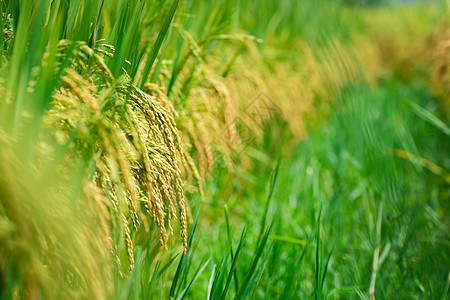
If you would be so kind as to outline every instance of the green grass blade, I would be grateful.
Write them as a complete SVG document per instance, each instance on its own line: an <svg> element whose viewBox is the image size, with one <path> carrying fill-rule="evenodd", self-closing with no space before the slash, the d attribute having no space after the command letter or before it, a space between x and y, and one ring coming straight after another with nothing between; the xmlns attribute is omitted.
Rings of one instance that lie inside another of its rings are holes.
<svg viewBox="0 0 450 300"><path fill-rule="evenodd" d="M217 269L216 274L212 283L211 293L208 295L209 299L220 299L221 296L223 291L223 286L228 269L227 265L229 256L227 253L224 258L221 261L220 265Z"/></svg>
<svg viewBox="0 0 450 300"><path fill-rule="evenodd" d="M142 89L147 80L154 62L157 56L163 41L166 35L177 8L179 0L174 0L174 1L170 9L168 14L165 19L162 27L158 35L155 43L151 50L150 54L147 60L144 68L139 86Z"/></svg>
<svg viewBox="0 0 450 300"><path fill-rule="evenodd" d="M197 279L203 272L207 265L209 264L210 260L211 259L208 259L205 264L198 269L195 273L195 275L194 277L189 283L183 291L182 291L177 299L177 300L181 300L184 299L191 286L194 284Z"/></svg>
<svg viewBox="0 0 450 300"><path fill-rule="evenodd" d="M216 265L214 264L211 272L210 279L208 285L207 295L206 299L209 300L211 299L211 295L214 282L215 276Z"/></svg>
<svg viewBox="0 0 450 300"><path fill-rule="evenodd" d="M269 188L267 193L265 206L263 214L261 218L260 230L260 234L257 241L258 245L260 240L264 232L266 225L267 220L267 216L271 200L274 192L277 179L280 163L280 158L278 158L278 160L274 170L272 171L270 179L270 183Z"/></svg>
<svg viewBox="0 0 450 300"><path fill-rule="evenodd" d="M135 271L136 277L135 275L134 283L135 283L134 287L133 296L132 300L136 300L140 299L141 287L141 264L142 248L137 246L136 251L136 255Z"/></svg>
<svg viewBox="0 0 450 300"><path fill-rule="evenodd" d="M228 208L226 204L224 206L224 210L226 219L227 233L228 242L230 250L231 259L234 260L233 250L233 246L231 234L231 228L229 220ZM239 282L236 270L233 271L234 276L235 290L237 291L239 286Z"/></svg>
<svg viewBox="0 0 450 300"><path fill-rule="evenodd" d="M252 284L256 278L259 272L255 272L264 249L268 239L269 234L272 228L272 223L266 230L263 235L259 243L255 254L252 260L249 270L247 272L246 277L242 280L243 283L240 288L237 294L236 299L245 299L252 288Z"/></svg>
<svg viewBox="0 0 450 300"><path fill-rule="evenodd" d="M150 81L152 83L156 83L158 78L159 71L161 67L163 59L164 59L166 52L170 43L173 29L173 26L169 26L169 31L160 55L158 59L158 61L152 73L152 75Z"/></svg>
<svg viewBox="0 0 450 300"><path fill-rule="evenodd" d="M247 231L247 227L244 227L243 231L242 232L240 240L237 248L232 259L232 264L230 268L224 289L221 296L221 299L225 299L226 295L227 295L228 289L236 267L237 262L239 258L243 245L245 241Z"/></svg>
<svg viewBox="0 0 450 300"><path fill-rule="evenodd" d="M316 229L315 250L315 271L314 292L315 298L316 300L321 299L321 285L322 263L322 259L320 243L320 237L321 217L321 213L322 209L320 209L316 224L317 228Z"/></svg>
<svg viewBox="0 0 450 300"><path fill-rule="evenodd" d="M160 272L161 274L165 272L170 266L173 262L179 255L180 254L177 254L171 258L161 269Z"/></svg>
<svg viewBox="0 0 450 300"><path fill-rule="evenodd" d="M174 297L178 282L186 263L189 253L194 235L201 209L199 208L198 212L188 236L186 254L183 254L178 265L170 290L170 297Z"/></svg>
<svg viewBox="0 0 450 300"><path fill-rule="evenodd" d="M167 95L169 96L171 92L171 91L181 69L179 66L179 64L184 44L185 40L182 36L182 38L178 47L177 55L174 62L172 72L167 89ZM186 23L185 28L184 30L187 31L188 30L192 20L190 17Z"/></svg>
<svg viewBox="0 0 450 300"><path fill-rule="evenodd" d="M292 267L287 273L288 273L288 277L285 281L285 287L282 295L280 299L290 299L294 298L293 291L293 286L294 288L296 282L295 277L297 275L301 268L301 266L308 250L310 242L308 242L304 247L298 259Z"/></svg>
<svg viewBox="0 0 450 300"><path fill-rule="evenodd" d="M422 107L414 102L410 101L406 102L410 105L417 114L420 117L434 126L440 130L445 134L450 137L450 129L445 123L432 113L428 110Z"/></svg>
<svg viewBox="0 0 450 300"><path fill-rule="evenodd" d="M131 272L128 278L120 295L119 299L127 299L131 298L129 297L132 291L133 283L133 282L140 281L140 269L139 265L141 264L141 260L140 259L142 254L142 250L140 246L136 248L135 259L135 266L133 270ZM138 283L134 286L136 287L136 285L139 287ZM133 294L133 299L135 299L135 297ZM139 296L138 292L136 296Z"/></svg>

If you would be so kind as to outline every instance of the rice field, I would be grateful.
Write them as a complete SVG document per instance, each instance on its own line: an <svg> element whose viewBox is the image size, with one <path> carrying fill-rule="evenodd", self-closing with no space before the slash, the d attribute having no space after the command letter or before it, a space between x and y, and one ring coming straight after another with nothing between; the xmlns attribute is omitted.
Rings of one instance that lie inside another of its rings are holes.
<svg viewBox="0 0 450 300"><path fill-rule="evenodd" d="M120 0L0 0L0 213L0 299L414 299L448 299L450 282L450 201L450 13L448 0L425 1L289 0L280 1Z"/></svg>

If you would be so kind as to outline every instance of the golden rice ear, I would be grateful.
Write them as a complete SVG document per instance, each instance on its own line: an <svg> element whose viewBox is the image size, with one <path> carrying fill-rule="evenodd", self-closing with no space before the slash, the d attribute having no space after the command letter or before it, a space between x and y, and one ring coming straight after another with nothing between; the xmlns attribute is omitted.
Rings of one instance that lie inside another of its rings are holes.
<svg viewBox="0 0 450 300"><path fill-rule="evenodd" d="M96 168L90 184L94 184L104 191L107 186L110 192L102 195L112 203L108 208L111 217L106 218L111 222L120 222L109 226L122 229L128 260L128 264L131 268L134 263L133 244L131 237L132 230L137 231L142 220L140 214L148 214L159 228L161 244L166 247L168 238L165 223L167 219L170 233L173 233L172 220L179 220L183 246L187 247L187 202L185 198L181 168L191 169L196 166L187 161L176 123L174 119L175 111L162 90L157 85L147 84L144 89L147 93L132 85L129 78L125 75L115 81L102 56L112 56L111 49L102 43L104 50L95 52L84 44L61 41L59 46L61 51L71 48L75 57L73 67L64 70L61 89L54 93L52 107L45 119L49 130L55 130L63 144L72 131L76 131L73 155L87 147L95 152ZM98 190L91 188L85 190L94 199L99 199ZM201 187L199 174L196 179ZM86 68L88 60L91 67Z"/></svg>

